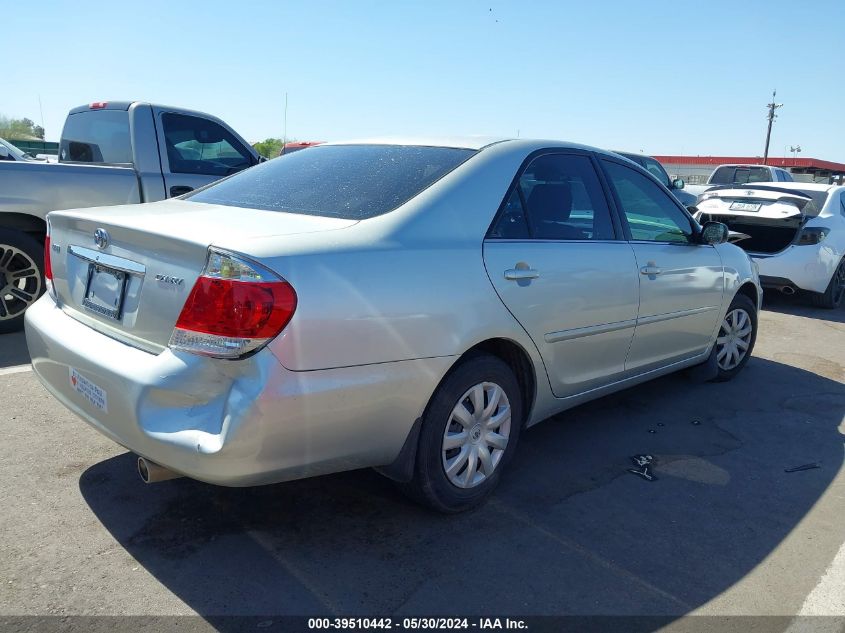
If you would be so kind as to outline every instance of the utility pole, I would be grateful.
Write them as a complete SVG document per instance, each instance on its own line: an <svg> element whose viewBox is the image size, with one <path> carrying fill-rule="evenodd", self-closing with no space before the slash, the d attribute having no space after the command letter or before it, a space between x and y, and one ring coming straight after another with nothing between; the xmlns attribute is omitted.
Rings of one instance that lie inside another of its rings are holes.
<svg viewBox="0 0 845 633"><path fill-rule="evenodd" d="M776 89L773 92L772 103L767 104L768 110L768 126L763 160L763 164L766 165L768 155L771 131L773 122L777 115L775 115L775 110L783 106L784 105L775 103Z"/></svg>

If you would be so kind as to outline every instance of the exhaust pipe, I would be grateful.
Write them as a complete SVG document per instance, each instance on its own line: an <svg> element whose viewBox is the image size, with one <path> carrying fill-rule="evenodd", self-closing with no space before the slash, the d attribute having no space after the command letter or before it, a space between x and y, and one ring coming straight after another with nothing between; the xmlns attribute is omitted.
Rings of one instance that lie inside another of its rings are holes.
<svg viewBox="0 0 845 633"><path fill-rule="evenodd" d="M794 290L796 289L791 286L784 286L780 288L781 292L786 295L793 295L797 292Z"/></svg>
<svg viewBox="0 0 845 633"><path fill-rule="evenodd" d="M137 466L138 472L141 478L145 483L149 484L183 477L184 476L153 462L149 461L140 456L137 461Z"/></svg>

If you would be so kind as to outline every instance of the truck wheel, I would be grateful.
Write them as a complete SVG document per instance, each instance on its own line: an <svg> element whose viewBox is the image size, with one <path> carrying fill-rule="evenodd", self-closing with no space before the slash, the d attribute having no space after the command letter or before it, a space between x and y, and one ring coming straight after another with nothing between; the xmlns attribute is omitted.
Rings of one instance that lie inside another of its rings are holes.
<svg viewBox="0 0 845 633"><path fill-rule="evenodd" d="M0 333L8 333L22 329L24 311L44 292L43 265L43 247L32 237L25 233L6 229L0 229Z"/></svg>
<svg viewBox="0 0 845 633"><path fill-rule="evenodd" d="M430 401L422 420L414 474L411 481L399 486L410 496L435 510L446 513L460 512L478 506L495 489L504 468L515 450L522 422L522 398L516 378L508 365L494 355L478 355L467 358L440 385Z"/></svg>
<svg viewBox="0 0 845 633"><path fill-rule="evenodd" d="M829 309L834 309L840 306L845 296L845 258L843 257L834 273L829 284L824 293L812 293L811 298L812 304L818 307Z"/></svg>

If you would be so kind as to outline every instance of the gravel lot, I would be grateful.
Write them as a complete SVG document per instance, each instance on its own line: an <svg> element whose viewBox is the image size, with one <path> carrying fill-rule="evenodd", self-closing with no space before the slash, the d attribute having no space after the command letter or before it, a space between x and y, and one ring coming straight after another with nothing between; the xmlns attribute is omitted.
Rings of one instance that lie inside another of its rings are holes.
<svg viewBox="0 0 845 633"><path fill-rule="evenodd" d="M405 500L388 481L367 470L260 488L224 489L182 479L146 487L136 475L133 456L99 435L53 400L25 365L28 361L23 335L0 335L0 417L3 433L0 449L0 615L199 614L208 617L230 614L422 614L784 615L845 613L845 472L843 458L845 398L845 309L830 313L778 298L763 311L757 348L746 370L731 384L697 384L680 373L569 411L527 432L501 489L483 509L456 517L434 515ZM658 480L650 482L628 473L631 454L655 454ZM787 474L784 469L811 463L821 467Z"/></svg>

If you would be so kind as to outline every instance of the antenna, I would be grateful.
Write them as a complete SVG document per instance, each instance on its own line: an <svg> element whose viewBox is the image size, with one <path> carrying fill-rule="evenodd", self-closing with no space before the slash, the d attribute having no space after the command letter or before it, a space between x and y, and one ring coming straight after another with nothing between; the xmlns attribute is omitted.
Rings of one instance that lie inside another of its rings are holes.
<svg viewBox="0 0 845 633"><path fill-rule="evenodd" d="M283 138L282 153L284 153L284 149L286 144L287 117L288 105L288 94L286 91L285 96L284 121L283 126Z"/></svg>
<svg viewBox="0 0 845 633"><path fill-rule="evenodd" d="M768 156L771 132L773 121L777 116L774 111L784 105L775 103L776 89L773 90L772 103L767 104L768 110L768 125L763 160L763 164L766 165Z"/></svg>

